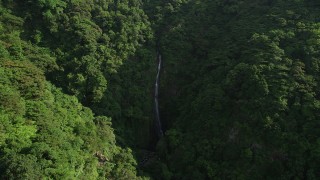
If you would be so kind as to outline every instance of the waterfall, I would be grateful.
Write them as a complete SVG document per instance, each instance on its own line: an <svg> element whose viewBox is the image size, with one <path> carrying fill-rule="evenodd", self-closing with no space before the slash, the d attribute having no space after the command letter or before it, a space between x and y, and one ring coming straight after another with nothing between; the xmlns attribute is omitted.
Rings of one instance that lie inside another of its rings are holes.
<svg viewBox="0 0 320 180"><path fill-rule="evenodd" d="M158 66L156 79L155 86L154 102L155 110L155 118L156 130L159 138L163 136L162 126L161 123L159 109L158 97L159 91L159 81L161 68L162 58L161 60L161 55L162 54L158 53L157 58L158 62Z"/></svg>

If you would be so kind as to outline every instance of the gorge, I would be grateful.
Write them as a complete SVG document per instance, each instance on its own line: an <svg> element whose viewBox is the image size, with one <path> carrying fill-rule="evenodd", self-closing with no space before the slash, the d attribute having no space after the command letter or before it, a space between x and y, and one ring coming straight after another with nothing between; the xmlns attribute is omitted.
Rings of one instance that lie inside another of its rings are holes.
<svg viewBox="0 0 320 180"><path fill-rule="evenodd" d="M316 0L113 0L0 0L0 179L103 179L118 180L233 179L320 179L320 133L319 129L320 109L320 9Z"/></svg>

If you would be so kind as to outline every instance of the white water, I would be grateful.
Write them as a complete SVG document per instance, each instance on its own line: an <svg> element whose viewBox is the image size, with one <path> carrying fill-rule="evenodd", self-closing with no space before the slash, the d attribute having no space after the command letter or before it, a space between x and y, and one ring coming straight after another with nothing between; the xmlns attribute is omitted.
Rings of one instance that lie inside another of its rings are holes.
<svg viewBox="0 0 320 180"><path fill-rule="evenodd" d="M162 127L160 118L159 107L158 99L159 89L159 79L161 68L162 59L161 58L161 54L159 53L157 58L158 60L158 67L156 79L155 86L155 92L154 96L155 108L155 114L156 118L155 116L156 124L156 130L159 137L162 137L163 135Z"/></svg>

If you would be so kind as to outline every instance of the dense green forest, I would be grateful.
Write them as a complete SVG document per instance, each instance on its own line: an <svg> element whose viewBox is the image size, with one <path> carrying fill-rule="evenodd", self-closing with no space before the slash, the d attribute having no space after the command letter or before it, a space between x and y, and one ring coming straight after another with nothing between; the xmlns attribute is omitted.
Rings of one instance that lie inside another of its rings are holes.
<svg viewBox="0 0 320 180"><path fill-rule="evenodd" d="M314 0L125 0L0 0L0 179L160 179L320 179L320 3ZM156 136L154 94L159 54L162 58L160 77L159 102L163 136Z"/></svg>

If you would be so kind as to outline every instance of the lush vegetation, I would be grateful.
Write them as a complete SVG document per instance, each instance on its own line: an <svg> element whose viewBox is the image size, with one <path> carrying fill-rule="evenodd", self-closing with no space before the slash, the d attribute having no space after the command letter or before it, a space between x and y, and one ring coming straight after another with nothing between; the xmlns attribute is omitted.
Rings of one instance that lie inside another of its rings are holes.
<svg viewBox="0 0 320 180"><path fill-rule="evenodd" d="M320 14L319 3L314 0L263 0L259 1L245 0L113 0L37 0L33 1L13 0L0 0L0 179L141 179L145 178L164 179L318 179L320 175L320 133L319 129L320 109ZM156 58L157 51L161 53L164 61L161 74L159 102L165 135L159 140L154 131L153 116L153 91L157 65ZM147 160L137 165L147 155ZM145 154L146 150L156 152Z"/></svg>
<svg viewBox="0 0 320 180"><path fill-rule="evenodd" d="M160 6L153 11L160 10L162 16L156 15L152 17L158 21L161 49L165 62L162 80L162 112L168 128L165 138L159 143L162 163L155 164L151 171L164 174L161 179L295 179L319 179L320 150L319 121L320 116L319 67L319 36L319 5L316 1L306 0L291 0L283 1L277 0L253 1L247 0L237 1L209 0L207 1L173 1L167 2L159 1Z"/></svg>
<svg viewBox="0 0 320 180"><path fill-rule="evenodd" d="M95 116L89 108L83 106L79 101L88 105L102 98L102 95L106 88L106 75L114 71L122 60L132 54L146 35L148 27L138 2L133 1L118 5L120 10L116 12L107 11L108 7L116 8L114 2L101 1L97 4L81 1L1 1L0 8L0 179L142 179L136 176L136 162L129 148L117 146L111 123L111 118L104 116ZM109 21L118 25L102 22L102 20ZM107 25L114 29L102 29ZM137 7L128 9L129 4ZM133 21L138 23L132 29ZM63 91L75 96L66 95ZM62 88L57 88L53 83ZM103 17L108 16L109 20Z"/></svg>

